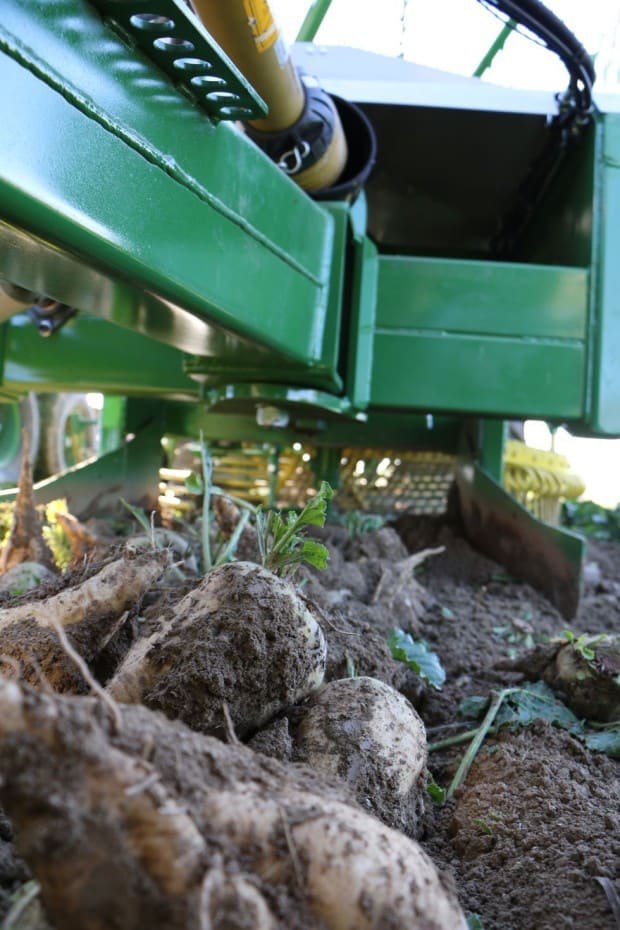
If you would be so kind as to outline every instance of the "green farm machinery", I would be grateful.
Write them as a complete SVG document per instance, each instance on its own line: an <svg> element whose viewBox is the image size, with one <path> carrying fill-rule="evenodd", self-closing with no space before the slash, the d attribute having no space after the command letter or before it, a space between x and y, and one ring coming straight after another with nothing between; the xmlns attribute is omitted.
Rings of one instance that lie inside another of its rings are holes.
<svg viewBox="0 0 620 930"><path fill-rule="evenodd" d="M317 50L308 42L287 50L265 0L197 0L194 11L179 0L3 0L0 28L0 273L2 433L5 458L16 451L16 411L32 394L104 394L103 438L98 457L36 485L39 501L64 494L75 513L120 494L136 501L156 498L164 435L170 447L200 435L223 455L250 448L267 463L265 485L295 448L316 479L357 481L357 503L395 480L395 462L432 466L450 479L468 534L480 547L545 590L568 616L576 608L583 540L537 518L502 487L509 422L535 418L566 425L577 435L620 435L620 264L614 256L620 237L620 116L593 103L591 61L573 35L537 0L496 0L491 6L537 35L568 67L570 86L559 96L515 91L352 50ZM327 3L314 2L303 35L311 39ZM418 480L398 506L415 502Z"/></svg>

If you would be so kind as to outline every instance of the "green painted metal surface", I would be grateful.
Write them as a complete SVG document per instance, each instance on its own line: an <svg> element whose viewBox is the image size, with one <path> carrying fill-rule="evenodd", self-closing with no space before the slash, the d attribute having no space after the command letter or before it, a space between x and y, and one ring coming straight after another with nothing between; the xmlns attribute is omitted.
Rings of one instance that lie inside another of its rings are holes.
<svg viewBox="0 0 620 930"><path fill-rule="evenodd" d="M568 620L575 615L579 600L581 571L585 553L585 542L583 538L565 530L542 523L529 513L480 467L470 462L464 462L457 471L457 477L462 515L467 534L477 547L504 566L516 577L527 581L545 594Z"/></svg>
<svg viewBox="0 0 620 930"><path fill-rule="evenodd" d="M76 317L57 334L43 339L26 315L17 315L6 326L4 381L15 391L99 391L105 394L134 394L196 399L199 387L183 373L184 354L177 350L132 331L113 326L98 318L81 315Z"/></svg>
<svg viewBox="0 0 620 930"><path fill-rule="evenodd" d="M614 250L618 237L616 211L602 207L618 200L618 117L602 116L581 147L567 155L518 247L519 262L379 255L366 233L366 203L317 205L291 183L233 126L213 123L160 71L161 54L175 57L189 38L163 24L164 34L149 37L180 40L154 49L159 65L124 43L87 3L4 0L0 38L0 82L12 92L0 98L0 119L4 129L0 165L0 277L77 307L83 314L47 345L18 320L5 327L3 396L38 387L205 399L240 416L275 398L307 426L370 410L371 419L396 410L501 417L535 416L585 425L603 432L620 430L619 384L614 363L620 344ZM413 166L407 150L399 152L398 190L416 189L428 207L413 224L392 190L379 188L381 207L373 222L393 217L411 232L377 241L388 250L401 241L412 251L450 251L454 243L439 221L448 202L454 242L462 240L461 220L472 220L470 241L463 253L486 253L490 232L544 132L544 120L528 115L447 113L431 113L416 144L425 156ZM453 120L458 130L509 133L497 152L515 151L514 160L481 168L478 143L455 175L438 158L436 132L441 120ZM159 0L147 10L145 0L101 0L109 11L185 14L180 0ZM400 108L396 124L401 135L406 119L422 118L417 108ZM477 186L483 182L484 222L477 220ZM441 185L441 210L432 195L440 175L451 183ZM461 175L476 167L476 185L465 185ZM392 184L388 170L376 174Z"/></svg>
<svg viewBox="0 0 620 930"><path fill-rule="evenodd" d="M125 443L118 449L90 462L75 466L59 476L37 482L34 487L34 503L41 504L64 497L71 513L83 518L119 508L121 497L149 510L156 507L158 491L158 472L162 458L161 438L163 421L161 417L155 417L140 430L132 441ZM15 498L16 488L0 492L0 501L10 501Z"/></svg>
<svg viewBox="0 0 620 930"><path fill-rule="evenodd" d="M587 309L587 272L582 269L550 268L496 263L391 257L379 258L379 283L371 399L372 405L512 416L579 418L585 411L585 344Z"/></svg>
<svg viewBox="0 0 620 930"><path fill-rule="evenodd" d="M526 337L554 340L585 340L588 291L588 275L586 269L536 266L501 262L468 261L382 256L380 260L377 328L437 330L484 336Z"/></svg>
<svg viewBox="0 0 620 930"><path fill-rule="evenodd" d="M504 449L507 436L507 424L501 420L482 420L477 423L479 435L474 454L472 457L479 465L497 484L501 485L503 480Z"/></svg>
<svg viewBox="0 0 620 930"><path fill-rule="evenodd" d="M320 210L231 124L214 124L138 51L133 52L103 24L95 11L77 0L49 3L33 0L26 5L16 0L3 0L0 27L0 50L18 62L87 117L120 140L243 229L281 254L283 259L319 278L325 259L325 218ZM13 88L11 98L3 101L3 112L17 132L25 119L34 124L39 142L33 153L24 152L24 180L42 170L40 149L44 144L57 170L46 169L41 181L60 175L54 188L59 197L68 181L60 172L63 161L66 174L79 171L101 185L112 184L114 173L111 166L102 176L97 175L93 136L88 134L86 121L75 121L76 139L63 132L63 122L55 123L56 112L38 104L36 95L30 102L27 89L18 97L19 85L2 84ZM140 235L140 213L157 211L159 203L145 184L133 193L131 179L124 180L119 170L116 187L109 187L110 196L141 198L142 208L136 215L136 235ZM303 237L295 234L301 223L308 233ZM125 237L124 247L130 247L133 239Z"/></svg>
<svg viewBox="0 0 620 930"><path fill-rule="evenodd" d="M0 403L0 469L15 459L19 452L21 439L20 435L22 426L22 420L20 412L20 407L18 403Z"/></svg>
<svg viewBox="0 0 620 930"><path fill-rule="evenodd" d="M312 42L314 39L331 5L332 0L313 0L308 10L297 35L297 41L302 42Z"/></svg>
<svg viewBox="0 0 620 930"><path fill-rule="evenodd" d="M567 148L555 169L553 181L548 187L540 203L530 211L529 220L514 247L511 259L515 261L543 265L555 265L590 268L593 257L593 229L595 205L594 187L597 165L602 156L601 141L603 128L610 116L606 114L597 114L592 125L588 127L577 143Z"/></svg>
<svg viewBox="0 0 620 930"><path fill-rule="evenodd" d="M596 270L593 292L593 349L592 380L593 384L591 426L596 433L620 435L620 263L618 255L620 246L620 115L607 115L601 139L602 153L598 169L595 208L597 236L594 261Z"/></svg>
<svg viewBox="0 0 620 930"><path fill-rule="evenodd" d="M197 354L237 357L242 365L250 356L271 368L284 358L311 372L310 383L330 384L334 374L323 360L334 221L282 175L247 139L229 125L212 126L143 60L128 60L128 50L82 5L63 3L64 28L58 5L34 4L26 17L19 5L7 0L0 43L10 55L0 55L0 81L12 91L0 101L0 117L5 128L0 173L0 211L5 221L0 240L0 272L10 280L88 310ZM77 263L89 267L83 302L72 301L77 287L72 273ZM24 15L29 26L27 46L8 32L9 25L17 30ZM53 59L55 47L63 66L63 78L36 53ZM68 18L77 37L64 56ZM143 79L163 94L144 94ZM106 79L106 67L116 56L116 66Z"/></svg>
<svg viewBox="0 0 620 930"><path fill-rule="evenodd" d="M355 206L351 219L353 235L353 267L350 296L350 305L346 313L348 324L348 350L346 360L346 392L355 407L365 410L369 403L371 395L371 381L377 299L378 260L376 246L356 228L356 218L362 206L361 202Z"/></svg>
<svg viewBox="0 0 620 930"><path fill-rule="evenodd" d="M481 77L491 66L496 56L501 52L505 45L507 40L517 25L515 19L509 19L504 25L472 74L477 77Z"/></svg>
<svg viewBox="0 0 620 930"><path fill-rule="evenodd" d="M186 5L177 0L88 0L100 12L108 24L152 61L202 109L216 119L246 119L257 118L267 113L267 107L245 78L210 36L200 21Z"/></svg>
<svg viewBox="0 0 620 930"><path fill-rule="evenodd" d="M204 400L209 410L216 412L244 413L256 411L260 408L269 408L277 419L276 411L281 410L288 413L293 417L323 417L327 415L352 418L364 422L367 415L354 408L349 399L310 389L298 388L288 388L284 385L261 383L257 384L241 383L228 385L208 390L204 393Z"/></svg>
<svg viewBox="0 0 620 930"><path fill-rule="evenodd" d="M276 429L259 426L255 416L244 413L216 413L198 405L172 402L163 405L166 431L172 435L198 437L202 431L207 439L235 442L246 441L279 445L290 445L299 440L317 447L329 446L334 447L350 446L399 449L423 449L431 451L455 451L458 446L463 424L458 418L434 417L431 425L426 418L409 413L371 412L365 422L341 415L310 419L299 409L300 420L294 414L288 427Z"/></svg>

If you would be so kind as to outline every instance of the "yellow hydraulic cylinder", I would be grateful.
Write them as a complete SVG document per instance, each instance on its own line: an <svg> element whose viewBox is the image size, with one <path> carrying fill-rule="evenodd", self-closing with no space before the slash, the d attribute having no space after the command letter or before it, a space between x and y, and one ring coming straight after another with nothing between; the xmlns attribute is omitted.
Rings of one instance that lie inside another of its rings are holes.
<svg viewBox="0 0 620 930"><path fill-rule="evenodd" d="M347 159L347 145L338 113L331 99L322 90L305 84L300 78L266 0L191 0L195 10L209 32L269 106L267 117L248 123L250 137L298 184L309 191L317 191L332 186L343 172Z"/></svg>
<svg viewBox="0 0 620 930"><path fill-rule="evenodd" d="M192 0L194 8L209 32L269 106L268 116L253 123L257 130L265 132L276 132L287 128L296 122L302 114L305 98L303 87L267 2L263 0Z"/></svg>

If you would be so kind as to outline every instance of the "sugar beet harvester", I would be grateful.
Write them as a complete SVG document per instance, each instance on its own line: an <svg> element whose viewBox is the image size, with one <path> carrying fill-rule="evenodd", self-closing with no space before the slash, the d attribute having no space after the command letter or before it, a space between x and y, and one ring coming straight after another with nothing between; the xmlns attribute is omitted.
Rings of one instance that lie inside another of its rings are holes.
<svg viewBox="0 0 620 930"><path fill-rule="evenodd" d="M129 398L122 432L135 438L94 462L38 489L39 499L63 493L78 513L92 497L123 492L137 500L155 486L162 434L286 445L301 439L314 448L317 466L334 478L342 447L459 452L459 502L468 532L479 545L547 591L568 615L576 608L582 541L531 517L500 488L506 421L535 416L592 435L620 434L620 265L615 254L620 237L620 116L593 105L591 61L567 28L537 0L493 0L493 6L533 32L564 61L571 77L568 90L557 97L509 90L348 49L322 50L300 43L290 56L265 0L195 0L195 13L180 0L4 0L0 33L0 262L2 329L2 395L7 416L26 392L96 391ZM311 9L305 34L326 8L320 0Z"/></svg>

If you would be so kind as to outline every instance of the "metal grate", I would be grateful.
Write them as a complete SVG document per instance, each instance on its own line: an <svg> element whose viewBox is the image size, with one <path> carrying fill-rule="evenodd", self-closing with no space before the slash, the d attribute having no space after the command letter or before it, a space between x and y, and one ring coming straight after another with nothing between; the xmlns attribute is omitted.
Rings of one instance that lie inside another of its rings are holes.
<svg viewBox="0 0 620 930"><path fill-rule="evenodd" d="M446 511L449 490L454 477L455 456L447 453L431 452L399 452L371 449L346 449L341 462L341 486L337 495L338 505L344 509L358 509L381 514L396 514L406 512L418 514L440 514Z"/></svg>
<svg viewBox="0 0 620 930"><path fill-rule="evenodd" d="M439 452L406 452L369 448L343 450L340 465L340 485L333 500L338 508L346 511L355 510L382 515L415 514L438 515L446 512L457 459L454 454ZM302 507L316 490L317 480L311 467L316 454L312 448L297 448L279 452L274 447L246 445L235 449L211 448L214 484L231 494L254 503L281 508ZM505 454L504 483L507 490L533 514L548 523L558 523L562 499L578 497L584 490L583 480L571 470L568 460L557 454L533 449L520 442L508 441ZM183 483L185 471L162 469L161 474L161 506L184 508L188 505ZM192 469L200 468L196 447L186 446L193 458Z"/></svg>

